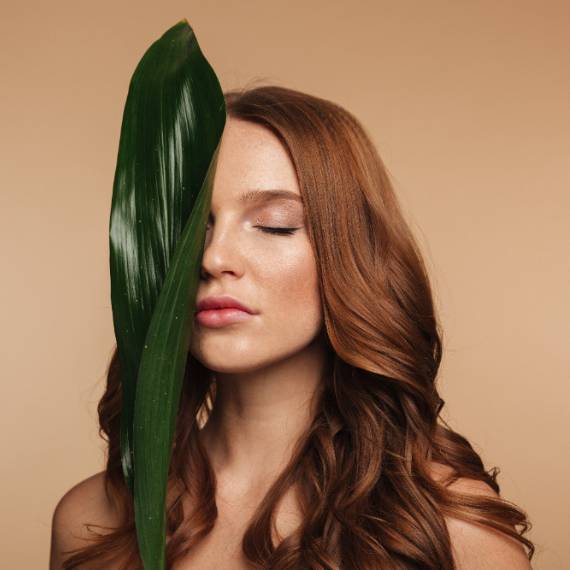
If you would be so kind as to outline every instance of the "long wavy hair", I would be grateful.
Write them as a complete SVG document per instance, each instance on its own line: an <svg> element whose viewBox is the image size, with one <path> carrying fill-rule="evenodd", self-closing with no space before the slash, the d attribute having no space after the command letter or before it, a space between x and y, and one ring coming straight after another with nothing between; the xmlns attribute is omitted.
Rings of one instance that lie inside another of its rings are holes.
<svg viewBox="0 0 570 570"><path fill-rule="evenodd" d="M465 437L454 431L439 415L444 404L435 385L442 354L442 335L434 306L429 279L419 248L404 218L382 160L361 123L345 109L333 102L280 86L267 85L225 92L228 116L262 125L275 134L288 152L297 173L310 241L315 255L329 356L311 425L298 442L291 459L258 506L243 537L242 550L254 568L356 570L421 568L438 570L455 568L445 516L485 525L521 541L529 550L527 556L532 559L535 547L524 535L532 526L523 510L505 499L458 492L447 487L460 476L484 482L499 494L498 467L486 471L481 458ZM217 515L215 474L197 434L215 405L215 377L189 353L177 421L167 491L167 568L184 555L213 528ZM95 533L91 544L80 549L63 564L66 569L76 568L88 561L124 563L124 569L143 568L137 548L133 504L122 475L119 443L121 402L120 363L115 349L108 368L106 389L98 405L100 435L109 444L104 482L107 498L121 516L121 524L105 533ZM272 538L272 526L278 502L293 484L299 485L302 522L297 530L276 544ZM432 461L447 467L450 477L435 481L429 468ZM191 509L185 512L182 497L190 498Z"/></svg>

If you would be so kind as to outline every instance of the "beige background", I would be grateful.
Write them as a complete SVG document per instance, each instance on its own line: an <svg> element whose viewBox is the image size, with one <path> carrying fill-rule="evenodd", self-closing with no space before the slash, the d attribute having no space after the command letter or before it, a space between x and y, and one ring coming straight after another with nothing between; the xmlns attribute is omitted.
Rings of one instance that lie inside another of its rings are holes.
<svg viewBox="0 0 570 570"><path fill-rule="evenodd" d="M570 569L570 531L569 360L568 245L570 117L570 3L563 1L380 1L360 2L243 0L239 2L106 2L41 2L4 5L0 22L1 101L0 174L2 279L0 344L2 352L2 518L0 553L3 568L47 568L51 515L59 497L74 484L103 468L103 442L97 437L96 404L102 393L105 369L114 343L108 272L108 218L123 107L131 74L149 44L184 16L189 20L206 55L226 89L254 81L279 83L332 99L346 106L367 126L391 173L397 190L427 257L445 330L445 353L440 384L445 403L444 417L473 443L488 467L499 465L502 494L527 510L535 527L529 536L537 543L535 569Z"/></svg>

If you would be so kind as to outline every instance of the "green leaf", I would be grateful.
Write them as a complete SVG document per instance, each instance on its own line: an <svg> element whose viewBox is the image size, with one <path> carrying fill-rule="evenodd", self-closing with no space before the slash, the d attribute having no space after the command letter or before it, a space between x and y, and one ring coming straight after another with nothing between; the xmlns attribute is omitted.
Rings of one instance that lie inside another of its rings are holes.
<svg viewBox="0 0 570 570"><path fill-rule="evenodd" d="M131 79L124 111L114 183L109 227L111 288L114 327L121 367L122 399L121 422L121 458L124 477L130 491L134 496L135 518L139 547L145 570L162 570L165 566L165 510L166 486L182 380L193 327L193 317L216 161L226 118L225 102L218 78L202 53L192 29L184 18L168 30L148 48L137 66Z"/></svg>

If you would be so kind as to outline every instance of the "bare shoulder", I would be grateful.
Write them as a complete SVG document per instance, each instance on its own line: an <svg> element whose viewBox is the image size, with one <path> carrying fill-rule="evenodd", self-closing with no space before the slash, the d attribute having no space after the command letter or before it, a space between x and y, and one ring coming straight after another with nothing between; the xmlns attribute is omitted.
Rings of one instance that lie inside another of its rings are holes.
<svg viewBox="0 0 570 570"><path fill-rule="evenodd" d="M458 570L532 570L526 551L519 541L487 526L468 522L451 517L445 517L452 545L453 553ZM468 478L460 478L448 485L448 488L462 493L497 498L501 497L490 486L481 481ZM452 474L452 470L447 466L432 462L432 476L435 480L444 481Z"/></svg>
<svg viewBox="0 0 570 570"><path fill-rule="evenodd" d="M70 555L63 555L67 551L86 546L89 543L85 540L93 536L86 525L91 524L109 527L117 524L118 519L107 499L104 486L104 470L79 482L67 491L58 502L53 512L52 521L50 560L50 570L60 570L64 559ZM95 527L95 532L104 533L104 529Z"/></svg>

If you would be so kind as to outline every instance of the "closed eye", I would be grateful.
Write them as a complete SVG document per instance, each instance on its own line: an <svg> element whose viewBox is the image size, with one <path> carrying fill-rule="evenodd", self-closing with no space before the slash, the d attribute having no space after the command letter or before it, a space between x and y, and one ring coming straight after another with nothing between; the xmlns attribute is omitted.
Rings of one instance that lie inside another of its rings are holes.
<svg viewBox="0 0 570 570"><path fill-rule="evenodd" d="M290 227L292 228L270 227L258 225L252 227L258 228L263 232L272 234L277 235L291 235L300 228ZM210 229L210 221L207 222L206 230Z"/></svg>
<svg viewBox="0 0 570 570"><path fill-rule="evenodd" d="M267 233L269 233L279 235L292 235L295 231L299 229L300 228L278 228L262 226L253 226L257 228L258 228Z"/></svg>

